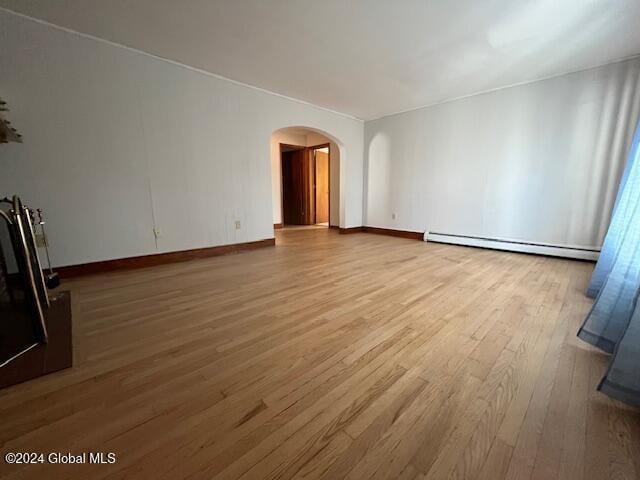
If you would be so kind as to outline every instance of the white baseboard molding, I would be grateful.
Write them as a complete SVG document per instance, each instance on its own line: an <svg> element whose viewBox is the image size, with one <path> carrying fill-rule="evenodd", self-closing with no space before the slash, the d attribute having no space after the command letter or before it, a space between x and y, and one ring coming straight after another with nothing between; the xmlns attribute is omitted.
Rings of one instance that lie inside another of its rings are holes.
<svg viewBox="0 0 640 480"><path fill-rule="evenodd" d="M510 251L544 255L584 260L597 261L599 254L599 250L595 248L535 243L505 239L476 237L464 235L459 235L429 232L425 232L424 240L430 242L442 243Z"/></svg>

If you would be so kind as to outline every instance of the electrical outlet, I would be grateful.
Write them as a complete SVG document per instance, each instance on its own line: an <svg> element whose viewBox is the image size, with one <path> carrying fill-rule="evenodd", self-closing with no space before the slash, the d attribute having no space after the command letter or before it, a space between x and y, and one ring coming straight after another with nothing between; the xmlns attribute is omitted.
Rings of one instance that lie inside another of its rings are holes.
<svg viewBox="0 0 640 480"><path fill-rule="evenodd" d="M158 228L154 228L153 231L154 235L156 239L161 237L162 235L162 233L160 229Z"/></svg>
<svg viewBox="0 0 640 480"><path fill-rule="evenodd" d="M397 219L397 215L396 213L392 213L391 216L392 220L396 220Z"/></svg>
<svg viewBox="0 0 640 480"><path fill-rule="evenodd" d="M237 220L235 222L235 229L239 230L240 228L241 230L241 221Z"/></svg>

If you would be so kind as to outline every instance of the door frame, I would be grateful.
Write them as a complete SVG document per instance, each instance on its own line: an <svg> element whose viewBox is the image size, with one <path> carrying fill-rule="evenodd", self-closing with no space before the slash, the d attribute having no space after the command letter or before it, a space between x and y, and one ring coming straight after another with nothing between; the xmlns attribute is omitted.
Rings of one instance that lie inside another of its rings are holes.
<svg viewBox="0 0 640 480"><path fill-rule="evenodd" d="M313 204L314 210L314 225L317 225L317 212L315 207L316 199L315 191L316 185L316 167L315 150L323 148L328 148L328 220L327 224L328 228L331 227L331 147L330 143L326 143L310 146L303 146L284 143L279 143L280 169L280 187L281 209L281 224L285 226L284 215L283 163L282 153L283 153L283 147L292 149L293 150L304 150L307 156L310 152L314 152L313 159L313 177L314 195L312 196L314 205Z"/></svg>
<svg viewBox="0 0 640 480"><path fill-rule="evenodd" d="M316 194L315 196L316 182L316 167L315 150L327 147L328 153L328 173L327 171L328 179L328 216L327 227L329 228L331 225L331 157L331 147L330 143L324 143L317 145L311 146L306 148L314 152L313 159L313 171L314 179L313 177L314 193L313 198L315 204ZM314 204L314 225L317 225L317 210Z"/></svg>
<svg viewBox="0 0 640 480"><path fill-rule="evenodd" d="M308 147L303 146L284 143L279 143L280 181L280 188L281 210L281 224L283 228L285 225L284 202L284 188L283 165L283 147L293 149L287 151L298 150L304 150Z"/></svg>

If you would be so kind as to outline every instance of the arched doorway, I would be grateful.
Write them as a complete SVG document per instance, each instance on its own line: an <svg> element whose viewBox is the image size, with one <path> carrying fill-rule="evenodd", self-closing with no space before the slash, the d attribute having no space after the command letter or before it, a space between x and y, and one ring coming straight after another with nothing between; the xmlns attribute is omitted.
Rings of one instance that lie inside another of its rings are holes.
<svg viewBox="0 0 640 480"><path fill-rule="evenodd" d="M308 226L336 228L340 225L340 172L341 146L338 140L323 131L307 127L297 126L278 129L272 133L270 146L272 182L272 211L274 228L282 228L288 226Z"/></svg>

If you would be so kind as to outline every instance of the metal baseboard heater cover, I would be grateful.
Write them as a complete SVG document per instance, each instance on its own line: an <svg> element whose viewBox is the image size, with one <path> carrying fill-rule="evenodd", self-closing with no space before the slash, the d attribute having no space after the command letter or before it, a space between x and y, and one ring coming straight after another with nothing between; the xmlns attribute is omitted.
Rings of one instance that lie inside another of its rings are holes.
<svg viewBox="0 0 640 480"><path fill-rule="evenodd" d="M584 260L597 261L599 254L599 249L592 247L587 247L567 245L559 245L543 243L536 243L510 239L480 237L474 236L433 232L426 231L424 235L424 241L486 248L516 252L529 253L576 259Z"/></svg>

